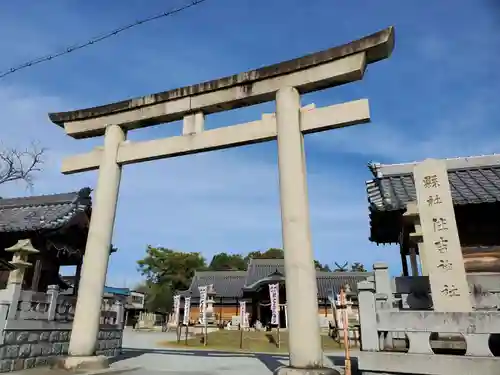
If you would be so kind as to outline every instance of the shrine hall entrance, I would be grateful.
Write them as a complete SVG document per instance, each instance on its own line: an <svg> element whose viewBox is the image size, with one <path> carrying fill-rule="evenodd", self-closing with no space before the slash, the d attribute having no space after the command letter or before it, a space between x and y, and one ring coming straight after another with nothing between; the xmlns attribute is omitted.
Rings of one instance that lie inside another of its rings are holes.
<svg viewBox="0 0 500 375"><path fill-rule="evenodd" d="M256 305L257 311L256 318L253 324L257 321L257 319L261 322L264 327L270 325L272 315L269 300L267 304L261 303ZM287 328L286 323L287 319L285 311L285 307L283 304L280 308L280 314L279 312L280 318L280 328ZM250 324L252 325L252 320ZM271 326L274 328L275 326Z"/></svg>
<svg viewBox="0 0 500 375"><path fill-rule="evenodd" d="M269 285L279 283L279 316L280 328L287 328L286 296L286 292L284 276L277 271L276 272L263 279L262 279L243 289L244 298L249 301L250 309L249 308L250 315L249 320L250 326L254 326L259 320L263 327L270 325L272 316ZM276 327L276 324L270 327Z"/></svg>

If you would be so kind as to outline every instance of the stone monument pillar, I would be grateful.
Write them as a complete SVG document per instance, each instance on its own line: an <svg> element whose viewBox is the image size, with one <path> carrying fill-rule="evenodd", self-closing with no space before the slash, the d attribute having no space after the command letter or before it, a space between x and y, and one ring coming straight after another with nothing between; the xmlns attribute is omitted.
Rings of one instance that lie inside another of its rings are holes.
<svg viewBox="0 0 500 375"><path fill-rule="evenodd" d="M434 310L442 312L467 312L472 311L472 305L458 233L447 170L446 160L427 159L417 165L413 170L417 195L417 204L423 240L423 246L421 250L422 268L428 273L432 296Z"/></svg>

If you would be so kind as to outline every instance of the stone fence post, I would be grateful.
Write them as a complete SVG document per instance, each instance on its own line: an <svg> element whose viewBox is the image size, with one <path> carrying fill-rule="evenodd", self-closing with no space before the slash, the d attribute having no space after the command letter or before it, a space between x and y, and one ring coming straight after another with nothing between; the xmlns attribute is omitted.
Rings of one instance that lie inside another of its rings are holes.
<svg viewBox="0 0 500 375"><path fill-rule="evenodd" d="M394 298L393 296L393 292L391 284L391 279L389 274L388 265L382 262L378 262L373 265L376 293L379 294L383 294L387 295L387 305L392 306Z"/></svg>
<svg viewBox="0 0 500 375"><path fill-rule="evenodd" d="M22 285L16 279L9 277L9 281L6 289L3 289L0 293L0 344L4 343L4 336L3 332L9 319L16 319L18 310L19 301L21 297Z"/></svg>
<svg viewBox="0 0 500 375"><path fill-rule="evenodd" d="M378 262L373 265L376 291L376 309L393 310L395 309L394 304L395 300L388 267L387 263ZM381 348L390 348L393 344L393 338L399 334L392 332L384 332L383 337L379 337L379 340Z"/></svg>
<svg viewBox="0 0 500 375"><path fill-rule="evenodd" d="M364 351L379 351L379 341L377 328L377 324L375 300L375 286L373 282L369 281L363 281L358 283L358 291L359 313L360 322L361 342L361 349Z"/></svg>
<svg viewBox="0 0 500 375"><path fill-rule="evenodd" d="M122 301L116 299L112 307L112 310L116 312L116 316L115 325L117 325L121 328L123 328L124 321L124 317L125 309Z"/></svg>
<svg viewBox="0 0 500 375"><path fill-rule="evenodd" d="M22 288L22 283L10 282L7 286L6 293L2 295L3 302L8 303L9 305L7 316L7 319L11 320L16 318L18 310L18 306L20 301Z"/></svg>
<svg viewBox="0 0 500 375"><path fill-rule="evenodd" d="M56 317L57 309L57 304L59 293L59 286L55 285L49 285L47 291L47 293L49 297L48 320L50 321L54 321Z"/></svg>

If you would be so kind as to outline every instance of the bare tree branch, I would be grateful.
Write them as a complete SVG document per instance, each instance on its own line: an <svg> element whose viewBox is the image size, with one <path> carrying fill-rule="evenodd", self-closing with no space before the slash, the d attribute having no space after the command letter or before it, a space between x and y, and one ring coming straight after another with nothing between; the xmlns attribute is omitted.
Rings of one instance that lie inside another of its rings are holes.
<svg viewBox="0 0 500 375"><path fill-rule="evenodd" d="M41 171L41 167L44 162L43 156L44 156L46 149L40 147L33 142L30 147L22 151L17 149L4 147L0 143L0 185L5 183L17 181L24 181L30 189L33 185L34 177L36 173Z"/></svg>

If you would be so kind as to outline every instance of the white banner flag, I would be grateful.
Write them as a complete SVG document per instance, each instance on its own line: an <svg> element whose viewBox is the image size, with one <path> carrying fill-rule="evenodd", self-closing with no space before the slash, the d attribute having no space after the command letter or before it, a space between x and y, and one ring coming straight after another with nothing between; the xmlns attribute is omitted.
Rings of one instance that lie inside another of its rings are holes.
<svg viewBox="0 0 500 375"><path fill-rule="evenodd" d="M183 324L188 326L190 318L190 313L191 297L185 297L184 303L184 307Z"/></svg>
<svg viewBox="0 0 500 375"><path fill-rule="evenodd" d="M199 312L199 316L200 324L205 325L206 321L206 317L207 297L207 286L200 286L199 289L200 299Z"/></svg>
<svg viewBox="0 0 500 375"><path fill-rule="evenodd" d="M179 324L180 312L180 300L181 296L180 295L176 295L173 299L174 315L174 324L177 326Z"/></svg>
<svg viewBox="0 0 500 375"><path fill-rule="evenodd" d="M241 328L248 328L248 315L249 315L246 311L246 303L245 301L241 301L240 304L240 309L239 313L240 319Z"/></svg>
<svg viewBox="0 0 500 375"><path fill-rule="evenodd" d="M269 284L270 305L271 313L271 324L274 325L279 325L280 323L280 317L279 296L279 283L275 284Z"/></svg>

